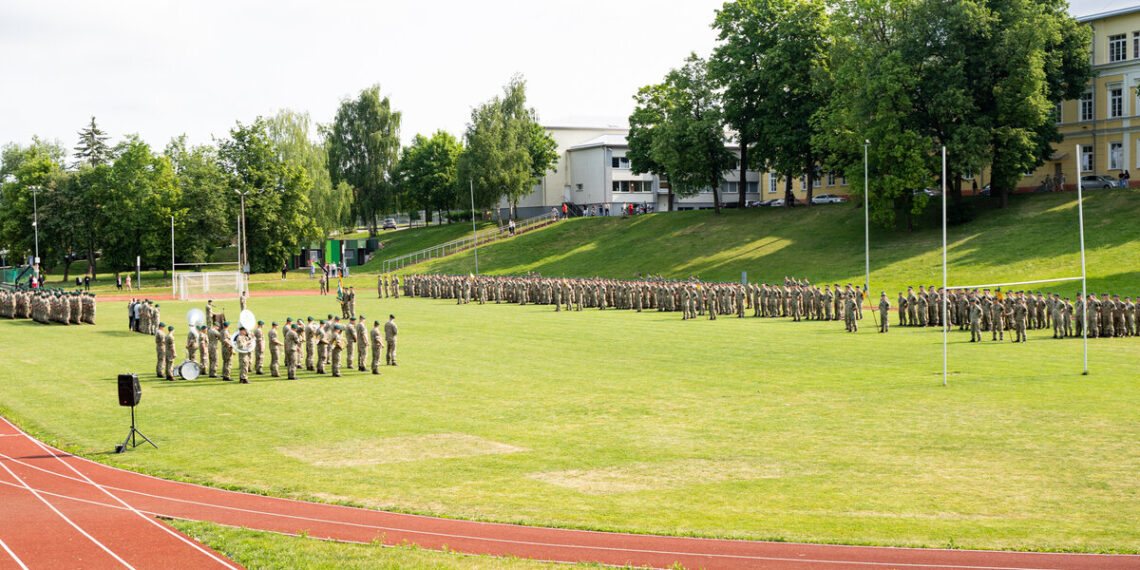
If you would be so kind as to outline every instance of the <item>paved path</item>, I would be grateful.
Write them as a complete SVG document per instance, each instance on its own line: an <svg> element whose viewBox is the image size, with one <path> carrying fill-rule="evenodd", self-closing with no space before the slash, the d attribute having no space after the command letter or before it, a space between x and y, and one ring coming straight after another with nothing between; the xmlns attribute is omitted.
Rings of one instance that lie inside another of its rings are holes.
<svg viewBox="0 0 1140 570"><path fill-rule="evenodd" d="M388 544L413 543L425 548L558 561L589 561L618 565L720 569L950 568L979 569L1140 569L1140 556L1123 556L861 547L701 539L581 531L454 520L369 510L246 494L160 479L99 464L45 446L0 417L0 568L161 568L170 566L212 568L236 567L234 563L170 529L153 517L211 521L224 525L364 543L379 539Z"/></svg>

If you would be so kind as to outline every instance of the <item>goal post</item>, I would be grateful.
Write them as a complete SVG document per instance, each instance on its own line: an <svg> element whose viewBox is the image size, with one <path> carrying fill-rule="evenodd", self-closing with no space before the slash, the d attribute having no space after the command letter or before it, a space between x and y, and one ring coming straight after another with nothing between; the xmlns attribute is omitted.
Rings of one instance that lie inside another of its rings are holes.
<svg viewBox="0 0 1140 570"><path fill-rule="evenodd" d="M174 284L175 294L178 299L183 301L201 299L226 298L237 298L245 288L245 275L239 271L204 271L202 272L179 272L174 274Z"/></svg>
<svg viewBox="0 0 1140 570"><path fill-rule="evenodd" d="M1072 277L999 283L951 286L948 282L947 197L947 185L946 148L942 146L942 166L943 170L942 181L942 258L943 292L941 296L941 305L943 369L943 386L947 386L948 368L948 343L950 324L946 318L949 313L948 302L948 293L952 290L962 290L1035 284L1081 281L1081 302L1086 305L1082 312L1083 368L1083 375L1089 375L1088 360L1088 325L1089 321L1086 260L1083 207L1083 192L1080 176L1081 170L1080 166L1081 148L1077 144L1075 153L1076 167L1076 182L1078 214L1078 232L1080 244L1080 275Z"/></svg>

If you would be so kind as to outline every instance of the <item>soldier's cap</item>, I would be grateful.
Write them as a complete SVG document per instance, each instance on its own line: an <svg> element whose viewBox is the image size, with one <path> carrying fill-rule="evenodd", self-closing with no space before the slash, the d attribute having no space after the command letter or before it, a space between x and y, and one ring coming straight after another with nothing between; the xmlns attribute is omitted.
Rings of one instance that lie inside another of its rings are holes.
<svg viewBox="0 0 1140 570"><path fill-rule="evenodd" d="M264 321L260 320L256 323L259 325L263 325L265 324Z"/></svg>
<svg viewBox="0 0 1140 570"><path fill-rule="evenodd" d="M389 315L390 319L394 319L395 318L394 314L391 314Z"/></svg>
<svg viewBox="0 0 1140 570"><path fill-rule="evenodd" d="M353 321L355 321L357 317L353 316L348 320Z"/></svg>
<svg viewBox="0 0 1140 570"><path fill-rule="evenodd" d="M208 304L213 302L211 301L213 300L208 300L207 302Z"/></svg>
<svg viewBox="0 0 1140 570"><path fill-rule="evenodd" d="M278 326L278 322L277 321L273 321L270 325L275 327Z"/></svg>
<svg viewBox="0 0 1140 570"><path fill-rule="evenodd" d="M336 330L344 330L344 325L337 324L336 326Z"/></svg>
<svg viewBox="0 0 1140 570"><path fill-rule="evenodd" d="M358 318L363 322L365 318L365 316L360 314Z"/></svg>
<svg viewBox="0 0 1140 570"><path fill-rule="evenodd" d="M228 327L230 324L230 322L228 321L224 321L222 324L223 327Z"/></svg>
<svg viewBox="0 0 1140 570"><path fill-rule="evenodd" d="M326 324L326 320L323 319L319 321L319 324L323 325Z"/></svg>
<svg viewBox="0 0 1140 570"><path fill-rule="evenodd" d="M307 318L308 321L312 321L314 320L313 317L309 316Z"/></svg>
<svg viewBox="0 0 1140 570"><path fill-rule="evenodd" d="M166 326L165 322L160 322L158 326L161 328Z"/></svg>
<svg viewBox="0 0 1140 570"><path fill-rule="evenodd" d="M240 326L239 324L239 333L240 331L244 331L246 330L244 326Z"/></svg>
<svg viewBox="0 0 1140 570"><path fill-rule="evenodd" d="M291 323L293 321L292 317L287 317L286 322L287 323Z"/></svg>
<svg viewBox="0 0 1140 570"><path fill-rule="evenodd" d="M333 316L332 314L328 314L327 318L332 320Z"/></svg>
<svg viewBox="0 0 1140 570"><path fill-rule="evenodd" d="M379 325L380 323L380 321L376 320L374 321L374 325Z"/></svg>
<svg viewBox="0 0 1140 570"><path fill-rule="evenodd" d="M172 331L176 328L175 327L171 325L172 326L168 326L168 330L171 331Z"/></svg>

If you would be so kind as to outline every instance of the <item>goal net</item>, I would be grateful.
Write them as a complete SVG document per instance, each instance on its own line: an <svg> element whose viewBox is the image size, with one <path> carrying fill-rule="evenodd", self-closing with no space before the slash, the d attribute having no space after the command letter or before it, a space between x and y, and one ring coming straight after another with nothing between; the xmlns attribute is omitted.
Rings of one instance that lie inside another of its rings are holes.
<svg viewBox="0 0 1140 570"><path fill-rule="evenodd" d="M174 280L175 294L179 300L187 300L221 298L237 298L245 287L245 275L240 272L216 271L218 272L187 272L174 274Z"/></svg>

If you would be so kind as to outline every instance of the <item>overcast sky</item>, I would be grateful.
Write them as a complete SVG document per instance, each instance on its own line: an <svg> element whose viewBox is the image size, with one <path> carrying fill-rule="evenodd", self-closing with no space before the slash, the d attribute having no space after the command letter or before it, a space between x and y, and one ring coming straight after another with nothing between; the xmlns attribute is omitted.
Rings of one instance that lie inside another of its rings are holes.
<svg viewBox="0 0 1140 570"><path fill-rule="evenodd" d="M402 139L443 128L460 137L472 107L496 95L515 72L527 79L529 101L544 124L622 120L632 111L632 97L639 86L658 81L691 51L707 56L716 38L709 25L723 0L584 0L560 2L506 0L389 2L344 0L308 2L110 0L106 1L0 0L0 143L27 143L35 135L74 147L77 132L93 115L114 140L134 132L160 150L172 137L184 133L196 144L225 136L236 121L248 122L281 109L307 111L317 122L330 122L340 101L377 82L403 116ZM1075 14L1094 13L1138 4L1130 0L1070 0Z"/></svg>

